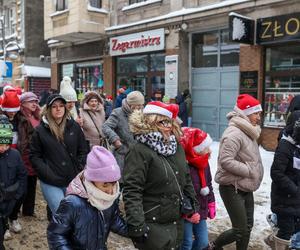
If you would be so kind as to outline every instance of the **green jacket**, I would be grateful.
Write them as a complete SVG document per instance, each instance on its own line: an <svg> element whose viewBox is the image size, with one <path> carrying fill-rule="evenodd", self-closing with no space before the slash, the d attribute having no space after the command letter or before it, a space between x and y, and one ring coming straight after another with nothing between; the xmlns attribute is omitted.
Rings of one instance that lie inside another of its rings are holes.
<svg viewBox="0 0 300 250"><path fill-rule="evenodd" d="M178 186L175 179L175 175L184 194L189 197L194 206L198 205L196 200L183 149L179 144L175 155L165 157L157 153L148 146L140 143L131 146L129 152L125 158L124 177L124 187L123 196L129 232L130 236L135 237L143 235L147 225L150 229L147 240L139 249L149 249L154 250L177 248L181 243L183 236L183 222L180 211L180 194Z"/></svg>

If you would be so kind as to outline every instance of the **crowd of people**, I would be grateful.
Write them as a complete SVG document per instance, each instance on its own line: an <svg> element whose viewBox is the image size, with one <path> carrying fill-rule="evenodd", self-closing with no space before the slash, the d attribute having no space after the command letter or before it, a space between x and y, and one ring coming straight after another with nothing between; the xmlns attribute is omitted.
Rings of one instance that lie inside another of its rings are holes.
<svg viewBox="0 0 300 250"><path fill-rule="evenodd" d="M130 238L137 249L146 250L219 250L234 242L237 250L247 250L254 219L254 201L253 194L260 186L264 173L257 140L260 135L260 117L263 110L259 101L250 95L242 94L238 96L235 107L227 116L229 123L220 141L217 172L213 179L209 165L211 138L209 134L198 128L191 127L191 97L188 90L177 96L174 105L166 95L162 101L151 101L146 104L143 94L138 91L120 91L114 106L110 99L94 91L86 92L80 104L70 78L65 76L60 84L60 93L51 93L44 99L41 108L39 99L33 92L23 92L11 86L5 89L1 97L0 136L0 249L5 249L4 240L13 237L11 232L19 233L22 229L17 215L34 216L37 179L48 207L49 223L46 233L50 249L74 249L107 250L107 239L110 231ZM289 108L287 124L279 137L271 172L272 181L271 208L273 214L267 217L275 230L265 241L275 250L300 249L300 110L300 104L295 97ZM207 220L216 218L216 203L212 184L213 180L219 184L219 191L232 224L231 228L223 232L215 239L209 239Z"/></svg>

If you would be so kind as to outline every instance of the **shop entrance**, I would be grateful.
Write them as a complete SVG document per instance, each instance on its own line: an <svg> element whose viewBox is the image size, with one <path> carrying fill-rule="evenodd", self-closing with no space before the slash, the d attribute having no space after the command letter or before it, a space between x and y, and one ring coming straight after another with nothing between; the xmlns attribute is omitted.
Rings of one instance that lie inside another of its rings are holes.
<svg viewBox="0 0 300 250"><path fill-rule="evenodd" d="M228 124L226 117L226 114L232 110L235 104L236 98L238 94L239 78L239 67L229 67L225 68L203 69L192 69L192 89L193 111L192 118L193 116L193 126L198 127L209 133L214 140L218 140L221 136Z"/></svg>

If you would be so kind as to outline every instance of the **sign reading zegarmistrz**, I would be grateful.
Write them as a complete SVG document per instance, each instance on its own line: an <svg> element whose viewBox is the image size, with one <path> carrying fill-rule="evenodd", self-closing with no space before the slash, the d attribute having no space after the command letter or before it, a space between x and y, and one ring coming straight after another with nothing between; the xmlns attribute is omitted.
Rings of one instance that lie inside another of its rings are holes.
<svg viewBox="0 0 300 250"><path fill-rule="evenodd" d="M295 41L300 40L300 13L295 13L291 14L285 15L257 19L257 40L256 40L258 44L263 44L283 42L290 41Z"/></svg>
<svg viewBox="0 0 300 250"><path fill-rule="evenodd" d="M132 54L148 52L160 50L164 50L165 46L165 41L164 28L160 29L152 30L121 36L115 37L110 38L110 55L113 56Z"/></svg>

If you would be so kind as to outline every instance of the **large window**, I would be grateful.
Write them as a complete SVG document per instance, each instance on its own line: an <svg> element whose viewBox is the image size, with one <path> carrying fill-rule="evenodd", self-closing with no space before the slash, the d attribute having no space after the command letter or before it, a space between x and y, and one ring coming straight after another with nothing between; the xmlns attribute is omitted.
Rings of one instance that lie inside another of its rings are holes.
<svg viewBox="0 0 300 250"><path fill-rule="evenodd" d="M102 8L102 0L90 0L90 5L93 7L98 8Z"/></svg>
<svg viewBox="0 0 300 250"><path fill-rule="evenodd" d="M293 97L300 94L300 45L291 45L269 48L266 49L266 63L265 67L266 71L265 76L265 107L264 126L271 126L280 127L285 126L286 112L290 102Z"/></svg>
<svg viewBox="0 0 300 250"><path fill-rule="evenodd" d="M235 43L229 42L229 34L228 30L222 30L218 31L215 31L203 33L193 34L192 39L192 67L196 68L209 67L220 67L235 66L239 65L239 45Z"/></svg>
<svg viewBox="0 0 300 250"><path fill-rule="evenodd" d="M61 11L67 9L67 0L56 0L56 11Z"/></svg>
<svg viewBox="0 0 300 250"><path fill-rule="evenodd" d="M146 1L148 0L129 0L129 4L132 4Z"/></svg>
<svg viewBox="0 0 300 250"><path fill-rule="evenodd" d="M156 53L154 54L147 54L132 56L121 57L117 58L117 89L124 86L132 90L138 90L142 92L146 96L147 100L154 99L161 100L164 94L165 88L165 80L164 76L165 66L165 55L161 53Z"/></svg>

